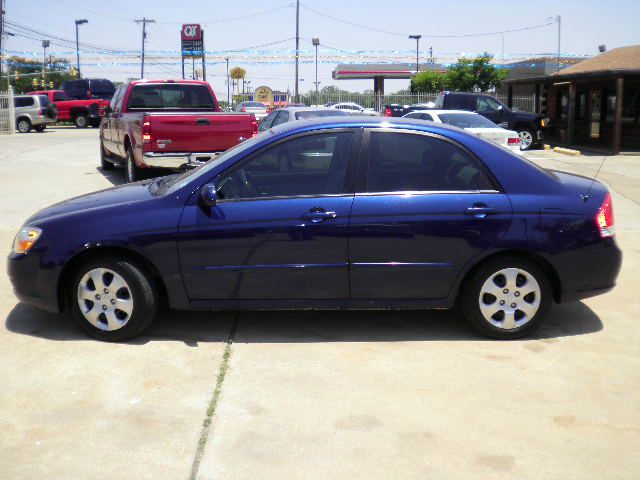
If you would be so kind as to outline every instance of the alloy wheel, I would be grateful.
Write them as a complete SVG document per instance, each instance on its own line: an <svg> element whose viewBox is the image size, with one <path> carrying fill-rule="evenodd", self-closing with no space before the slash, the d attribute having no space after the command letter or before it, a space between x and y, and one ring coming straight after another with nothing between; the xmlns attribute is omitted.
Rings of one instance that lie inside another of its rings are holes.
<svg viewBox="0 0 640 480"><path fill-rule="evenodd" d="M86 320L100 330L111 331L120 329L129 321L133 312L134 303L130 287L122 276L112 270L104 268L94 268L86 273L78 283L77 299L81 312Z"/></svg>
<svg viewBox="0 0 640 480"><path fill-rule="evenodd" d="M527 149L532 145L533 141L533 136L531 132L527 130L524 130L519 132L520 140L520 146L521 150L525 150Z"/></svg>
<svg viewBox="0 0 640 480"><path fill-rule="evenodd" d="M28 121L26 120L21 120L18 124L18 129L21 133L25 133L29 132L30 128L30 125Z"/></svg>
<svg viewBox="0 0 640 480"><path fill-rule="evenodd" d="M541 301L541 289L536 279L528 271L518 268L506 268L496 272L489 277L481 287L478 300L481 312L485 320L495 327L504 330L510 330L518 328L530 321L535 315L540 307Z"/></svg>

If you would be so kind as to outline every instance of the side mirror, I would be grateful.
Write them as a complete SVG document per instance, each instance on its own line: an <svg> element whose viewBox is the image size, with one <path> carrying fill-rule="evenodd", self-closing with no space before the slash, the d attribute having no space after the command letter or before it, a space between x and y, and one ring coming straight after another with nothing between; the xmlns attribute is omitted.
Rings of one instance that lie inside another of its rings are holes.
<svg viewBox="0 0 640 480"><path fill-rule="evenodd" d="M214 207L217 203L220 197L217 192L217 188L214 183L210 183L203 186L200 192L200 200L202 204L208 207Z"/></svg>

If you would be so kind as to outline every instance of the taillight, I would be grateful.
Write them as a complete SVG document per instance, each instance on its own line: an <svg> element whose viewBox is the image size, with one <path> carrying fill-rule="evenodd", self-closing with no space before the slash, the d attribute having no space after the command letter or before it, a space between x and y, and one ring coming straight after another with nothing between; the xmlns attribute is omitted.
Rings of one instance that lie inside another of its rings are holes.
<svg viewBox="0 0 640 480"><path fill-rule="evenodd" d="M507 144L510 146L514 146L520 144L520 140L521 141L519 137L509 137L507 140Z"/></svg>
<svg viewBox="0 0 640 480"><path fill-rule="evenodd" d="M146 113L143 117L142 130L142 140L143 144L150 144L152 140L151 129L151 125L150 118Z"/></svg>
<svg viewBox="0 0 640 480"><path fill-rule="evenodd" d="M385 116L388 117L392 117L392 109L387 107L385 110Z"/></svg>
<svg viewBox="0 0 640 480"><path fill-rule="evenodd" d="M254 114L251 114L251 124L252 128L253 136L256 136L258 133L258 122Z"/></svg>
<svg viewBox="0 0 640 480"><path fill-rule="evenodd" d="M38 111L38 115L42 116L43 114L44 116L44 111L43 109L39 109Z"/></svg>
<svg viewBox="0 0 640 480"><path fill-rule="evenodd" d="M615 235L614 217L611 197L609 193L607 193L605 200L595 216L595 222L601 237L604 238L611 237Z"/></svg>
<svg viewBox="0 0 640 480"><path fill-rule="evenodd" d="M244 106L241 110L241 112L246 112L246 108Z"/></svg>

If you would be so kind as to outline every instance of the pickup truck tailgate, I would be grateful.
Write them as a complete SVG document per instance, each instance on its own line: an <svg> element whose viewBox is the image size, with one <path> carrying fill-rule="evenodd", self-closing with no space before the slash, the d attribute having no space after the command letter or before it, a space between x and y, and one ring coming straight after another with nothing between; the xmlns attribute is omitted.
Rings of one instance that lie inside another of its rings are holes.
<svg viewBox="0 0 640 480"><path fill-rule="evenodd" d="M149 132L151 136L151 140L145 150L155 152L222 152L253 136L255 119L252 115L244 113L216 113L206 112L150 113L145 116L145 121L149 122Z"/></svg>

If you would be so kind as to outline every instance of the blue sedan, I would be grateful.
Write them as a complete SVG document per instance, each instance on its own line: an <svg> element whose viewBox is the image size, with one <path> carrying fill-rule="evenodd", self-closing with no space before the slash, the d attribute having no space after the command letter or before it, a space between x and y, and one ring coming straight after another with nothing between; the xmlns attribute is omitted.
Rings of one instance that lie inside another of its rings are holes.
<svg viewBox="0 0 640 480"><path fill-rule="evenodd" d="M67 311L88 334L101 340L120 341L139 335L153 321L162 299L177 310L388 308L450 308L458 305L465 318L485 335L506 340L527 335L540 325L553 302L577 301L613 289L621 264L621 253L616 244L611 197L605 186L586 177L545 170L497 145L453 127L409 119L338 117L283 124L243 143L197 169L183 174L125 185L71 199L45 209L31 217L17 235L7 267L16 295L22 302L52 312Z"/></svg>

